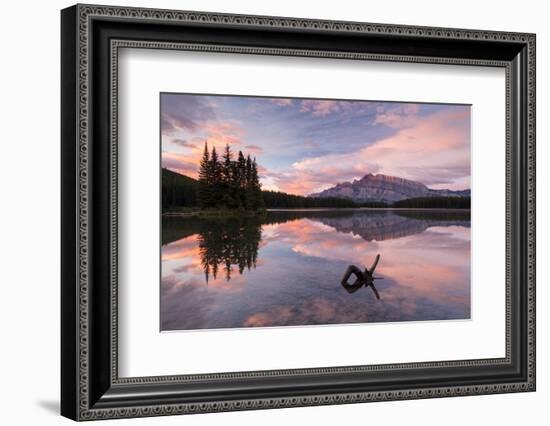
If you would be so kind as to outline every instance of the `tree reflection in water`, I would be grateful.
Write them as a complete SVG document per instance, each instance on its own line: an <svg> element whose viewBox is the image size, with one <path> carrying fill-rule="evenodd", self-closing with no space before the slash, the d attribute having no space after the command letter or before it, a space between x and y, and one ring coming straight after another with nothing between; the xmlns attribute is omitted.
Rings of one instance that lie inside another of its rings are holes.
<svg viewBox="0 0 550 426"><path fill-rule="evenodd" d="M207 284L210 274L216 279L220 265L223 269L226 281L230 280L235 265L239 274L256 267L259 243L261 239L261 222L256 218L241 217L222 220L212 220L204 221L198 234L199 250L202 265Z"/></svg>
<svg viewBox="0 0 550 426"><path fill-rule="evenodd" d="M259 244L261 240L261 220L257 217L236 216L232 217L178 217L162 216L162 242L163 246L186 237L197 235L200 259L207 284L211 275L215 280L219 273L220 268L223 268L225 279L229 282L235 266L239 274L256 267L257 261Z"/></svg>

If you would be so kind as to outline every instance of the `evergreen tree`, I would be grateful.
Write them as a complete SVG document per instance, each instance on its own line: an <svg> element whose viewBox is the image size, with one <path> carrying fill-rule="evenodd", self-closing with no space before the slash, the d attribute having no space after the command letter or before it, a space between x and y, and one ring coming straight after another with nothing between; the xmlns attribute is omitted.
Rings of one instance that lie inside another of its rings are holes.
<svg viewBox="0 0 550 426"><path fill-rule="evenodd" d="M235 185L237 189L237 195L236 197L239 208L244 208L246 204L245 196L246 184L246 161L242 151L239 151L237 161L235 165Z"/></svg>
<svg viewBox="0 0 550 426"><path fill-rule="evenodd" d="M251 181L252 171L252 161L250 155L247 155L246 160L246 185L249 185Z"/></svg>
<svg viewBox="0 0 550 426"><path fill-rule="evenodd" d="M198 202L200 207L209 207L210 196L209 179L209 168L210 162L207 141L205 141L204 150L203 155L201 159L198 177L199 186L198 195Z"/></svg>
<svg viewBox="0 0 550 426"><path fill-rule="evenodd" d="M259 180L258 169L255 157L252 163L251 175L252 187L252 204L251 208L255 210L259 210L264 208L264 202L261 187Z"/></svg>
<svg viewBox="0 0 550 426"><path fill-rule="evenodd" d="M251 155L247 155L245 169L245 208L252 211L254 202L254 189L252 179L252 162L250 156Z"/></svg>
<svg viewBox="0 0 550 426"><path fill-rule="evenodd" d="M210 205L215 207L221 205L223 194L222 166L219 160L215 147L213 147L210 158L209 167L209 175L210 197Z"/></svg>
<svg viewBox="0 0 550 426"><path fill-rule="evenodd" d="M225 150L223 155L222 172L223 190L222 203L225 207L230 208L234 208L238 205L235 200L235 184L234 179L235 175L234 171L235 167L232 158L232 153L228 144L226 144Z"/></svg>

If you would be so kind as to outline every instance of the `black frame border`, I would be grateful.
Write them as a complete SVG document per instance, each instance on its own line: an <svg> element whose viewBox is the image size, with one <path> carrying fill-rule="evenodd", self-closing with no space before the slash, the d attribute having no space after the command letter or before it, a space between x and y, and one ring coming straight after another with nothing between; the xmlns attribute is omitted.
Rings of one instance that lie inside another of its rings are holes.
<svg viewBox="0 0 550 426"><path fill-rule="evenodd" d="M62 234L61 333L61 414L77 420L268 408L525 391L535 391L535 35L528 34L255 16L84 5L76 5L61 12L61 87ZM317 369L120 379L117 373L116 281L117 231L116 215L117 185L116 154L116 50L121 47L195 50L355 59L386 60L505 67L507 77L507 199L506 260L509 308L507 312L508 330L507 355L504 359L367 366L331 367Z"/></svg>

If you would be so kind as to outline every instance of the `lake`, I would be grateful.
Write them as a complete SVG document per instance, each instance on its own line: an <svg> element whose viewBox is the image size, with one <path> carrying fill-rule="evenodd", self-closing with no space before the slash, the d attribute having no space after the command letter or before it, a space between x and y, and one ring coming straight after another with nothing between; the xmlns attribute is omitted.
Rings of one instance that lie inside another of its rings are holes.
<svg viewBox="0 0 550 426"><path fill-rule="evenodd" d="M162 216L160 319L162 331L176 330L339 324L464 319L470 319L470 211L373 210L338 210L269 211L264 217L203 218ZM349 265L355 265L361 270L371 267L379 253L380 258L370 283L351 277L346 285L341 280Z"/></svg>

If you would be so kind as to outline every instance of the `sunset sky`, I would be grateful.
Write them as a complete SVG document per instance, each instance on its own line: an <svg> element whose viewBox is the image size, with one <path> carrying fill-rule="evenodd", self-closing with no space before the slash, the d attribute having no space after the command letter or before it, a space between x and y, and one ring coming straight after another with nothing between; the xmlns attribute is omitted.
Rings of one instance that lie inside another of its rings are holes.
<svg viewBox="0 0 550 426"><path fill-rule="evenodd" d="M162 166L196 179L205 139L221 153L227 143L235 153L241 150L258 160L262 188L303 195L329 188L337 183L360 178L368 173L396 176L421 182L432 188L470 189L470 106L459 105L305 99L175 94L162 93L161 101Z"/></svg>

